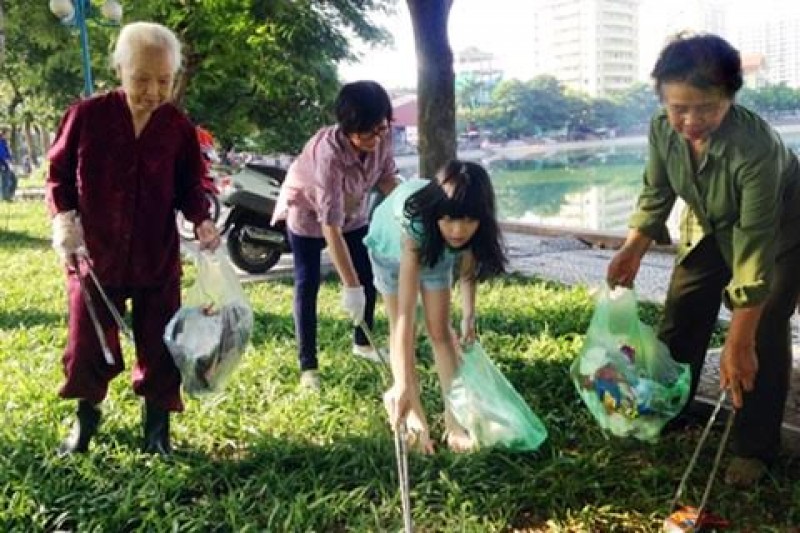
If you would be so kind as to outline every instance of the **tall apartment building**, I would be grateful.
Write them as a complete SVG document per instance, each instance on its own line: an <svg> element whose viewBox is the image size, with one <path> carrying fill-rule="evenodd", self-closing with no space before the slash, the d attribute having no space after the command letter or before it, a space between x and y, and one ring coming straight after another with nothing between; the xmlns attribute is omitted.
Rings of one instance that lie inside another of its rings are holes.
<svg viewBox="0 0 800 533"><path fill-rule="evenodd" d="M536 37L534 59L537 64L536 72L552 74L570 88L596 97L606 95L610 92L627 88L637 80L639 47L638 27L639 19L638 0L542 0L540 10L536 18Z"/></svg>
<svg viewBox="0 0 800 533"><path fill-rule="evenodd" d="M680 32L705 33L715 33L728 39L727 0L671 0L667 2L660 0L643 0L640 4L640 57L640 81L650 82L650 74L660 52L669 39Z"/></svg>
<svg viewBox="0 0 800 533"><path fill-rule="evenodd" d="M497 66L494 54L483 51L475 47L470 47L456 53L454 59L454 70L457 88L460 84L474 84L477 90L474 95L476 101L468 103L473 107L487 105L491 99L491 92L503 77L503 73Z"/></svg>
<svg viewBox="0 0 800 533"><path fill-rule="evenodd" d="M769 84L784 83L791 88L800 88L800 2L763 2L762 9L734 10L731 14L731 42L744 54L759 54L763 56L765 69L762 75Z"/></svg>

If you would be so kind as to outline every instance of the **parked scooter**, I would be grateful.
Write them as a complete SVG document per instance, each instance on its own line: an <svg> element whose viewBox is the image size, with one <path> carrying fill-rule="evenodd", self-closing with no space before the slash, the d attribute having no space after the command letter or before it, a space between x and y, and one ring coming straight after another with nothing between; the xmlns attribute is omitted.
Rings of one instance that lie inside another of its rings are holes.
<svg viewBox="0 0 800 533"><path fill-rule="evenodd" d="M248 163L230 177L230 183L221 191L220 201L229 209L222 224L221 234L227 234L227 248L230 259L240 269L253 274L265 273L279 261L281 254L291 251L284 223L274 225L270 223L275 208L281 185L286 175L286 170L275 166Z"/></svg>

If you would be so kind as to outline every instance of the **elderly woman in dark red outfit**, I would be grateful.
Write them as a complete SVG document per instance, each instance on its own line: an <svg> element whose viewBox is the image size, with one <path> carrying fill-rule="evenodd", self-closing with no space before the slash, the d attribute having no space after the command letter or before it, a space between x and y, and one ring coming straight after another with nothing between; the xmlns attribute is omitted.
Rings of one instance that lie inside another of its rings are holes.
<svg viewBox="0 0 800 533"><path fill-rule="evenodd" d="M69 266L77 256L82 266L90 265L112 304L124 315L126 300L131 301L136 360L132 378L134 392L143 398L144 451L164 455L170 453L169 414L182 411L179 373L162 339L165 326L180 305L180 260L174 210L179 209L195 226L201 248L215 249L219 244L219 235L208 215L208 205L200 182L205 168L192 122L168 100L181 59L180 43L172 31L158 24L139 22L126 25L120 33L112 59L122 84L119 89L78 102L67 110L49 154L50 165L47 181L47 202L53 218L53 246ZM66 379L59 392L62 397L78 400L77 421L58 451L63 454L86 452L100 421L99 405L107 395L109 382L124 370L118 328L100 297L92 297L108 348L113 355L113 365L107 362L82 294L78 271L68 267L69 334L63 362Z"/></svg>

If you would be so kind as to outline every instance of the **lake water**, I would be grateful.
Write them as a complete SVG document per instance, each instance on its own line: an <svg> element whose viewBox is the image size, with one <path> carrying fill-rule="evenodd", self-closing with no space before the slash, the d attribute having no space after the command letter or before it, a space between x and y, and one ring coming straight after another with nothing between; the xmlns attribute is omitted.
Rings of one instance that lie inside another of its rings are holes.
<svg viewBox="0 0 800 533"><path fill-rule="evenodd" d="M624 233L641 186L646 156L646 143L641 144L615 145L565 150L554 149L548 153L524 159L499 159L482 161L490 169L497 197L500 219L542 225L578 228L613 233ZM784 133L784 141L797 152L800 152L800 133ZM676 227L680 206L676 204L669 224L672 231Z"/></svg>

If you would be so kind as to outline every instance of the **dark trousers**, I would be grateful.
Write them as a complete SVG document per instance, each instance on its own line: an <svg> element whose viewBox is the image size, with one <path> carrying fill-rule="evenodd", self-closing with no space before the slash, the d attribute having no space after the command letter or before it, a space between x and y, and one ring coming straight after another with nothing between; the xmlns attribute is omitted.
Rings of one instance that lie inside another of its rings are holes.
<svg viewBox="0 0 800 533"><path fill-rule="evenodd" d="M135 342L136 358L132 378L134 392L167 411L183 411L183 405L180 394L180 374L163 340L164 329L180 305L180 285L177 279L161 286L149 288L104 288L105 293L122 315L125 311L125 300L132 299L132 328ZM106 361L85 303L78 280L73 273L67 277L67 289L69 301L69 329L67 346L62 359L66 379L58 394L64 398L86 399L93 403L99 403L106 397L110 381L125 369L120 344L118 327L90 279L86 279L93 305L103 329L105 341L113 355L114 365L109 365Z"/></svg>
<svg viewBox="0 0 800 533"><path fill-rule="evenodd" d="M294 295L293 308L296 338L298 345L298 356L301 370L318 369L317 350L317 300L320 284L321 251L326 245L324 238L308 237L301 236L288 231L294 262ZM349 253L360 282L364 289L366 298L365 321L369 328L373 327L376 291L373 281L372 267L363 240L368 230L367 226L343 234ZM369 342L360 327L354 329L354 343L364 346Z"/></svg>
<svg viewBox="0 0 800 533"><path fill-rule="evenodd" d="M0 159L0 196L3 200L10 201L14 197L17 185L17 180L16 176L6 161Z"/></svg>
<svg viewBox="0 0 800 533"><path fill-rule="evenodd" d="M790 319L794 312L800 290L800 248L781 255L776 262L772 286L757 330L756 347L758 370L753 391L744 393L742 409L736 414L733 431L733 450L738 456L774 461L780 450L781 425L790 382L791 354ZM665 313L658 336L669 346L674 359L690 364L692 377L690 400L694 397L712 332L720 308L723 289L731 281L732 274L725 262L713 237L706 237L690 255L673 270L665 305Z"/></svg>

